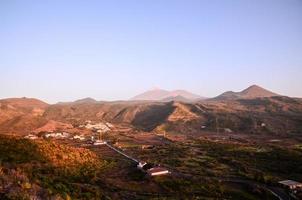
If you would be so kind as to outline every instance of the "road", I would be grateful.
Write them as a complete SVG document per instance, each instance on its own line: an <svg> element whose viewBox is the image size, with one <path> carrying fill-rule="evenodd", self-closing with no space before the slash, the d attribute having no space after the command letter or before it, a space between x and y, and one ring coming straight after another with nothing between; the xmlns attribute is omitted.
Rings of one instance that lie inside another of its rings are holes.
<svg viewBox="0 0 302 200"><path fill-rule="evenodd" d="M257 185L268 191L272 194L277 198L280 200L290 200L290 196L282 189L278 187L270 186L269 186L265 184L250 180L241 178L221 178L220 181L227 182L240 183L253 185Z"/></svg>
<svg viewBox="0 0 302 200"><path fill-rule="evenodd" d="M118 153L124 156L129 159L138 164L140 162L138 160L126 154L118 149L107 143L104 144L106 145L113 150Z"/></svg>

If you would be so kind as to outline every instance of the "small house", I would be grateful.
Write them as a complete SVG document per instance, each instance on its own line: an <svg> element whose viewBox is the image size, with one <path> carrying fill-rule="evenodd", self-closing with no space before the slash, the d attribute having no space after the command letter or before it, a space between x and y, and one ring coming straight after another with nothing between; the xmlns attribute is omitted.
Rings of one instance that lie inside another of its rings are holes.
<svg viewBox="0 0 302 200"><path fill-rule="evenodd" d="M38 139L38 137L36 135L30 134L24 137L24 138L32 140Z"/></svg>
<svg viewBox="0 0 302 200"><path fill-rule="evenodd" d="M160 167L155 167L147 170L148 175L153 176L165 175L170 173L166 168Z"/></svg>
<svg viewBox="0 0 302 200"><path fill-rule="evenodd" d="M284 187L291 190L302 189L302 183L296 181L290 180L285 180L277 182Z"/></svg>
<svg viewBox="0 0 302 200"><path fill-rule="evenodd" d="M143 145L141 146L142 150L148 149L152 149L156 146L152 145Z"/></svg>
<svg viewBox="0 0 302 200"><path fill-rule="evenodd" d="M100 140L96 140L93 144L93 145L97 146L100 145L104 145L108 143L105 141Z"/></svg>

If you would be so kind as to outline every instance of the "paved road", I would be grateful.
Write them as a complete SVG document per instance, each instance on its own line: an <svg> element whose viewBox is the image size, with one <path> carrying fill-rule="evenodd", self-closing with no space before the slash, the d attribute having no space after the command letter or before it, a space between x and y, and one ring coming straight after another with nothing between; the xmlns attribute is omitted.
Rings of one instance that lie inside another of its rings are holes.
<svg viewBox="0 0 302 200"><path fill-rule="evenodd" d="M118 153L122 155L136 163L138 163L140 162L136 159L126 154L120 150L119 150L111 145L107 143L104 144L106 145L113 150Z"/></svg>
<svg viewBox="0 0 302 200"><path fill-rule="evenodd" d="M226 182L240 183L253 185L257 185L265 189L275 196L277 198L280 200L290 200L290 196L282 189L278 187L269 186L265 184L250 180L241 178L222 178L218 180L220 180Z"/></svg>

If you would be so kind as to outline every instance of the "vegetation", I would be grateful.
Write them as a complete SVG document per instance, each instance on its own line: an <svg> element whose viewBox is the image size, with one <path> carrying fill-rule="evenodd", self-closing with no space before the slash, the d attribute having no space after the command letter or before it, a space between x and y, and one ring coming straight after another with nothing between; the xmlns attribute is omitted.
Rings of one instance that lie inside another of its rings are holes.
<svg viewBox="0 0 302 200"><path fill-rule="evenodd" d="M252 186L241 187L240 184L231 186L223 180L246 180L261 184L275 185L280 179L286 179L301 180L302 152L300 149L266 145L265 146L248 144L215 142L208 140L195 140L188 142L175 142L168 145L160 146L152 150L142 152L142 157L149 158L149 162L160 163L173 170L174 174L178 174L178 178L162 178L156 179L159 184L168 191L181 191L182 195L189 197L193 194L205 197L228 197L231 199L266 199L274 199L268 191Z"/></svg>
<svg viewBox="0 0 302 200"><path fill-rule="evenodd" d="M1 160L0 175L0 199L29 199L38 197L44 199L50 198L57 199L108 199L113 198L150 199L154 198L161 199L202 199L206 198L249 199L257 199L257 195L266 195L268 199L274 199L263 191L252 189L246 187L239 190L217 179L226 174L246 172L246 176L257 172L256 167L242 157L250 152L263 154L268 151L262 151L258 152L256 148L248 147L235 148L235 146L204 141L198 141L190 143L173 143L146 152L156 156L144 155L151 160L163 164L173 169L173 176L148 178L139 170L132 165L125 169L126 173L115 171L111 163L100 158L91 150L63 145L52 141L40 140L36 141L0 136ZM280 151L279 157L283 157L284 152ZM295 155L289 159L296 159ZM244 171L243 164L247 165ZM228 156L230 161L226 161Z"/></svg>
<svg viewBox="0 0 302 200"><path fill-rule="evenodd" d="M41 198L56 196L67 199L71 197L83 199L99 198L103 197L101 188L91 187L88 184L94 184L99 181L100 174L108 164L107 162L102 160L94 153L86 149L72 147L58 144L48 141L33 141L0 136L0 156L1 164L0 193L7 199L19 199L22 195L22 198L27 199L31 197L38 196Z"/></svg>

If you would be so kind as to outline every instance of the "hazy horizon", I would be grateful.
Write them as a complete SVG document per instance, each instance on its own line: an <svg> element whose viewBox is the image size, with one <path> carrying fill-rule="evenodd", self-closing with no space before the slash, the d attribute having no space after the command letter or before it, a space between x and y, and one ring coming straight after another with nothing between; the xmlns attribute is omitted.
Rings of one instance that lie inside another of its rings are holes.
<svg viewBox="0 0 302 200"><path fill-rule="evenodd" d="M138 94L156 87L168 90L183 89L207 97L214 97L226 91L240 91L251 85L255 84L279 94L296 97L302 97L302 19L302 1L297 0L233 1L193 1L37 1L0 1L0 67L1 71L0 88L0 98L17 97L29 97L38 98L50 103L61 101L71 101L87 97L91 97L100 100L126 100Z"/></svg>

